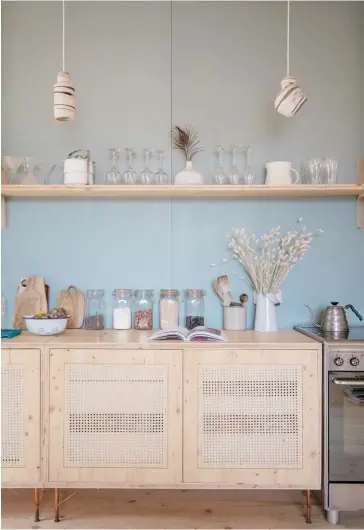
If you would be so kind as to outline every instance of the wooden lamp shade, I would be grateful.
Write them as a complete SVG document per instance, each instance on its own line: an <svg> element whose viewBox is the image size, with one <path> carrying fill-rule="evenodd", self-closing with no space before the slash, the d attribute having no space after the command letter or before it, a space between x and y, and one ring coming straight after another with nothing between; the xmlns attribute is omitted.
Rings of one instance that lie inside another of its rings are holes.
<svg viewBox="0 0 364 530"><path fill-rule="evenodd" d="M54 86L54 116L57 121L71 121L75 119L76 102L75 89L71 81L69 73L62 71L58 73L56 84Z"/></svg>

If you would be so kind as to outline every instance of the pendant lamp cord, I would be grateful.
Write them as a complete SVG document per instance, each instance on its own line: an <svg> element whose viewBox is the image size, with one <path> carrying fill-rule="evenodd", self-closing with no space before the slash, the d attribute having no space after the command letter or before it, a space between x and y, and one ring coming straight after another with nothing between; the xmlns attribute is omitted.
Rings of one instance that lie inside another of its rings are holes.
<svg viewBox="0 0 364 530"><path fill-rule="evenodd" d="M62 0L62 71L65 72L65 0Z"/></svg>
<svg viewBox="0 0 364 530"><path fill-rule="evenodd" d="M287 56L286 55L287 70L287 74L286 72L287 77L289 77L290 65L290 0L287 0L287 35L286 50Z"/></svg>

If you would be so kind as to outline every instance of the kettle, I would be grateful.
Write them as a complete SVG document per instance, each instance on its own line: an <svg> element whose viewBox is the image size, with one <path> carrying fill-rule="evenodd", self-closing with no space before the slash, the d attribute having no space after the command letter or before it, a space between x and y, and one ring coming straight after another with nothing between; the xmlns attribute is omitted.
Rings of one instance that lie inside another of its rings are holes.
<svg viewBox="0 0 364 530"><path fill-rule="evenodd" d="M350 308L358 318L361 322L363 318L355 308L350 304L346 305L345 308L343 306L339 306L337 302L331 302L331 305L326 308L322 316L321 323L320 325L316 324L313 319L313 315L311 307L307 305L305 306L309 309L312 323L323 331L330 332L347 332L349 328L346 316L345 309Z"/></svg>

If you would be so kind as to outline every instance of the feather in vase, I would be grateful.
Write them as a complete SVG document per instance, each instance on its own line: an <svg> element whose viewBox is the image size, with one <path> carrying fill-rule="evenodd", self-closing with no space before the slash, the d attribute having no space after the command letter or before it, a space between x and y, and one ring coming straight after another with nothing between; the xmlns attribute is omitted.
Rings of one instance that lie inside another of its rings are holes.
<svg viewBox="0 0 364 530"><path fill-rule="evenodd" d="M186 161L191 161L198 153L203 151L203 148L199 145L200 141L198 137L198 133L189 125L183 128L178 126L174 126L171 131L172 143L173 148L180 150L184 154Z"/></svg>

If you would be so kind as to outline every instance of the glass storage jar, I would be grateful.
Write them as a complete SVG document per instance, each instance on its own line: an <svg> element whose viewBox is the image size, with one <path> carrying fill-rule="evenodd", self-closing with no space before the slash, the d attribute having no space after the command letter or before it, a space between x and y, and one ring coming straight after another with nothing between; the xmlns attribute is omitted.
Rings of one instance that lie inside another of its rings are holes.
<svg viewBox="0 0 364 530"><path fill-rule="evenodd" d="M159 315L160 317L160 329L168 329L178 327L179 319L179 291L171 289L164 289L160 291Z"/></svg>
<svg viewBox="0 0 364 530"><path fill-rule="evenodd" d="M115 289L113 292L113 328L120 330L126 330L131 328L132 320L132 290L128 289Z"/></svg>
<svg viewBox="0 0 364 530"><path fill-rule="evenodd" d="M149 330L153 329L153 301L154 291L146 289L138 289L134 291L134 303L135 307L134 316L134 328L137 330Z"/></svg>
<svg viewBox="0 0 364 530"><path fill-rule="evenodd" d="M86 309L85 324L85 328L89 330L97 330L104 329L104 290L94 289L90 289L86 291Z"/></svg>
<svg viewBox="0 0 364 530"><path fill-rule="evenodd" d="M185 324L186 328L190 330L198 326L204 326L204 299L205 291L201 290L187 289L185 292Z"/></svg>

